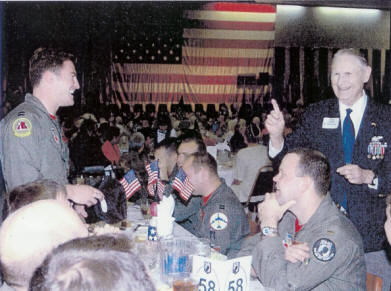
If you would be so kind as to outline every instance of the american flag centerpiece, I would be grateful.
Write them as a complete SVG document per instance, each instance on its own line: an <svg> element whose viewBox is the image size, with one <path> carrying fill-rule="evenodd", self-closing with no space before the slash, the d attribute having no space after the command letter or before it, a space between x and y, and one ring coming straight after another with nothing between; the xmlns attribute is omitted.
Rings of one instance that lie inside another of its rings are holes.
<svg viewBox="0 0 391 291"><path fill-rule="evenodd" d="M146 168L148 175L148 182L147 189L149 193L150 196L154 197L158 194L159 200L162 200L163 196L164 188L164 184L160 181L159 176L160 178L159 172L158 161L156 160L147 165Z"/></svg>
<svg viewBox="0 0 391 291"><path fill-rule="evenodd" d="M173 181L172 187L176 190L178 191L180 197L185 201L187 201L190 197L193 191L194 191L194 187L191 183L185 172L184 172L182 168L180 168L176 176Z"/></svg>
<svg viewBox="0 0 391 291"><path fill-rule="evenodd" d="M121 183L125 190L127 200L134 195L137 191L141 189L141 185L138 179L135 174L134 170L132 169L131 168L119 182Z"/></svg>

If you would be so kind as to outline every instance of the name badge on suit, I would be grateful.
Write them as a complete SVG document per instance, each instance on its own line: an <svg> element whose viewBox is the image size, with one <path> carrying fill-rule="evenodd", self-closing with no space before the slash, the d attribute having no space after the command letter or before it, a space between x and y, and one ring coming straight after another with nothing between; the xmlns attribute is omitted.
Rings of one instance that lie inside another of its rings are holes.
<svg viewBox="0 0 391 291"><path fill-rule="evenodd" d="M323 119L322 128L327 129L334 129L338 128L340 120L341 119L337 118L324 117Z"/></svg>

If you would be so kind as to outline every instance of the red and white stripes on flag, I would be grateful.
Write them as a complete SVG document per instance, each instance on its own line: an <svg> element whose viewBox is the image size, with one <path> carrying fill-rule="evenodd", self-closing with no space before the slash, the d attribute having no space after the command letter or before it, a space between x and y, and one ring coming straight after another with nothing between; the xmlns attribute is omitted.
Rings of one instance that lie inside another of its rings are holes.
<svg viewBox="0 0 391 291"><path fill-rule="evenodd" d="M272 66L274 54L274 32L276 13L276 6L251 3L218 2L205 4L202 9L184 11L183 20L188 25L183 29L182 64L151 64L143 63L135 64L127 63L122 65L118 63L112 63L112 72L123 76L122 80L112 80L113 90L122 103L144 100L148 102L165 103L178 102L182 95L185 102L194 103L228 103L239 102L244 89L237 85L238 75L252 75L256 77L262 72L272 74ZM258 88L257 90L265 90L265 88Z"/></svg>
<svg viewBox="0 0 391 291"><path fill-rule="evenodd" d="M130 169L123 178L119 181L124 188L126 194L126 198L127 200L134 195L137 191L141 189L141 185L138 179L135 174L133 169Z"/></svg>
<svg viewBox="0 0 391 291"><path fill-rule="evenodd" d="M185 173L181 167L173 181L172 186L175 190L177 190L180 197L185 201L187 201L190 197L193 191L194 191L194 187L189 180L189 179Z"/></svg>
<svg viewBox="0 0 391 291"><path fill-rule="evenodd" d="M159 174L158 161L154 161L152 162L146 166L146 168L148 175L148 182L147 189L149 193L149 195L153 197L157 194L160 200L162 200L165 186L164 185L160 180L159 178Z"/></svg>

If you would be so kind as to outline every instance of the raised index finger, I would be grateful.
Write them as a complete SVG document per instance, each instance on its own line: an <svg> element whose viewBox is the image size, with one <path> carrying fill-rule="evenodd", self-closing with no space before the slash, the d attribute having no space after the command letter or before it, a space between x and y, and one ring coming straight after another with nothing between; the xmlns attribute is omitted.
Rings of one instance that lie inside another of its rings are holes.
<svg viewBox="0 0 391 291"><path fill-rule="evenodd" d="M273 108L274 111L279 112L280 112L280 109L278 104L276 100L274 99L271 100L271 101Z"/></svg>

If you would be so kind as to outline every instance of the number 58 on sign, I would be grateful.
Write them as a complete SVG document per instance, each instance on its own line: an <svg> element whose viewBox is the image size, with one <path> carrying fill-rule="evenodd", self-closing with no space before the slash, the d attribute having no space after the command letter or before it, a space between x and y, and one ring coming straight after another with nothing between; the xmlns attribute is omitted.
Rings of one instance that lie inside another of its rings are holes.
<svg viewBox="0 0 391 291"><path fill-rule="evenodd" d="M213 260L208 258L197 256L193 256L193 272L192 277L199 283L198 291L248 291L250 282L251 256L242 257L225 261Z"/></svg>

